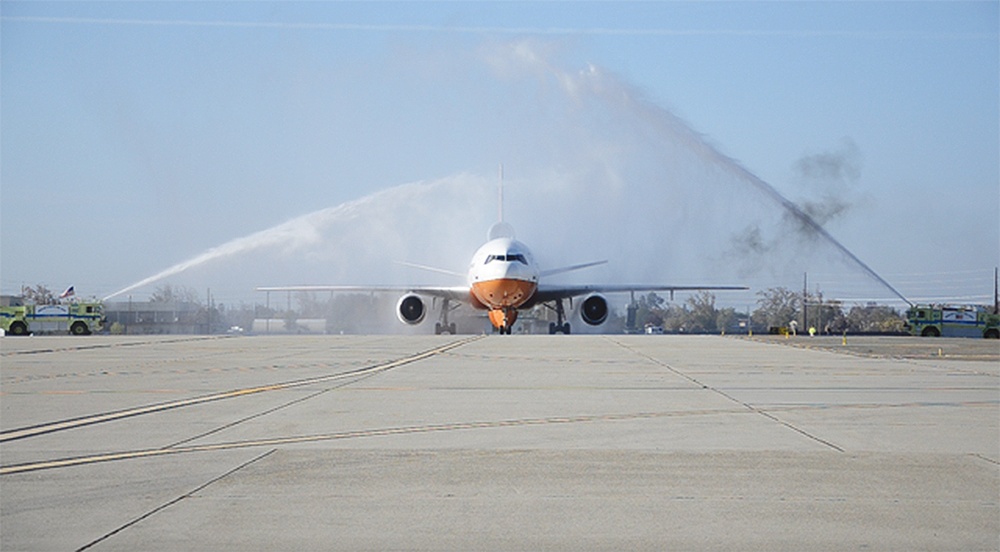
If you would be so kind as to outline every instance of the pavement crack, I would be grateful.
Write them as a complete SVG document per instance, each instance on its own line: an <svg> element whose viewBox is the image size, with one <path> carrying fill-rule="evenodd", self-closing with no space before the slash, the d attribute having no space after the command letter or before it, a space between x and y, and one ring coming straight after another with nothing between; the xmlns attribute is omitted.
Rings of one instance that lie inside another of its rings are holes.
<svg viewBox="0 0 1000 552"><path fill-rule="evenodd" d="M777 416L739 399L720 389L711 386L679 370L667 363L657 358L610 337L604 337L608 340L640 357L644 358L703 389L711 391L730 401L740 405L748 410L786 427L812 440L841 453L846 452L843 448L779 418Z"/></svg>
<svg viewBox="0 0 1000 552"><path fill-rule="evenodd" d="M88 549L151 517L164 510L186 499L191 497L217 482L274 453L278 449L272 449L253 458L206 482L192 490L177 497L151 510L77 549L76 552L80 552Z"/></svg>
<svg viewBox="0 0 1000 552"><path fill-rule="evenodd" d="M982 454L978 453L972 453L971 455L972 457L980 459L997 466L1000 466L1000 461L986 456Z"/></svg>

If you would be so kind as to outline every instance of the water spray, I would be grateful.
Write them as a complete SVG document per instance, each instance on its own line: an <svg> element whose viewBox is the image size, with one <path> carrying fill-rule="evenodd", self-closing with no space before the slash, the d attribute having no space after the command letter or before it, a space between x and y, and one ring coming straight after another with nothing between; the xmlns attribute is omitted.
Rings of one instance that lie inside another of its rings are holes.
<svg viewBox="0 0 1000 552"><path fill-rule="evenodd" d="M727 168L782 207L800 223L833 246L865 273L912 307L913 303L827 231L822 225L795 203L788 199L769 184L754 174L737 161L723 154L678 117L669 111L641 99L641 95L627 85L614 78L604 78L603 73L591 65L588 71L581 73L579 77L589 79L590 89L607 103L621 105L627 109L636 110L637 119L651 124L666 127L660 130L683 139L687 146L701 158L713 164ZM572 77L564 72L559 78L566 83ZM569 92L578 95L580 87L574 85Z"/></svg>
<svg viewBox="0 0 1000 552"><path fill-rule="evenodd" d="M496 200L485 195L492 188L483 178L461 175L430 184L396 186L342 205L310 213L269 229L230 241L108 295L106 300L211 262L258 250L292 250L338 246L333 237L352 216L364 223L370 222L392 240L402 243L417 237L407 230L419 225L429 235L436 235L434 248L445 249L462 241L469 232L454 232L455 227L470 230L493 221L481 221L490 214L476 212L477 207L499 200L498 220L503 220L503 187L499 185ZM756 190L796 221L802 228L830 244L854 266L908 304L912 304L900 292L830 234L813 216L734 160L721 153L671 112L643 99L632 87L592 66L582 72L566 71L547 60L529 44L520 43L506 53L509 60L537 70L527 74L554 77L565 94L557 99L560 106L581 106L593 99L601 109L620 111L613 114L631 136L649 136L639 126L652 127L655 135L648 151L642 149L640 161L656 157L668 142L676 142L684 153L749 187L744 189ZM599 201L625 191L651 195L652 189L629 189L624 178L614 181L614 186L605 185L608 178L616 179L618 167L613 166L598 179L602 184L591 189L607 195L585 194L551 185L552 167L566 164L564 160L546 154L541 171L550 185L534 187L537 205L554 205L581 198ZM617 158L609 154L607 159L598 158L598 163L614 163ZM526 172L526 159L517 159L520 172ZM405 201L410 205L420 205L421 209L399 208ZM441 209L442 205L463 205L468 208ZM410 223L390 220L390 212ZM550 129L546 128L543 140L553 139ZM576 176L564 178L572 185L578 184ZM344 248L362 245L354 242L344 242ZM580 144L572 143L572 153L578 153ZM498 178L502 184L504 168L500 166ZM464 224L456 224L455 218L465 217ZM388 251L383 247L376 252L388 256ZM441 228L427 228L427 224L438 224ZM573 137L587 136L574 130ZM430 193L441 194L432 202ZM555 218L551 213L551 208L544 216ZM444 243L443 235L454 243ZM471 182L477 191L467 189ZM434 216L446 211L447 217Z"/></svg>
<svg viewBox="0 0 1000 552"><path fill-rule="evenodd" d="M211 261L263 248L281 245L287 247L297 247L318 241L320 237L320 230L332 220L348 214L357 207L379 195L377 193L361 199L306 214L271 228L229 241L219 246L210 249L192 258L172 266L156 274L136 282L105 297L105 301L139 288L178 274Z"/></svg>
<svg viewBox="0 0 1000 552"><path fill-rule="evenodd" d="M285 255L299 252L312 253L339 243L345 247L358 246L358 229L363 223L388 218L396 220L397 225L384 227L385 236L394 238L405 234L402 228L412 228L418 220L410 217L421 217L420 213L405 207L415 203L437 205L444 199L478 205L484 202L481 194L488 191L485 180L466 174L430 182L417 181L378 191L358 199L302 215L270 228L231 240L123 288L104 297L105 301L210 263L222 261L253 252L264 253L278 251ZM476 211L460 210L463 215L452 215L449 220L456 221L463 217L480 218ZM365 228L362 239L372 240L371 245L379 243L378 236L369 228ZM389 254L382 239L382 252ZM331 236L336 236L342 242L335 242ZM451 243L447 240L439 241L443 244Z"/></svg>
<svg viewBox="0 0 1000 552"><path fill-rule="evenodd" d="M746 179L757 188L776 201L792 214L798 221L805 225L811 230L826 240L844 255L850 259L868 275L877 281L911 307L914 305L906 297L887 281L883 278L839 241L832 236L829 232L812 217L797 205L778 192L775 188L746 169L734 160L724 156L720 152L719 156L724 159Z"/></svg>

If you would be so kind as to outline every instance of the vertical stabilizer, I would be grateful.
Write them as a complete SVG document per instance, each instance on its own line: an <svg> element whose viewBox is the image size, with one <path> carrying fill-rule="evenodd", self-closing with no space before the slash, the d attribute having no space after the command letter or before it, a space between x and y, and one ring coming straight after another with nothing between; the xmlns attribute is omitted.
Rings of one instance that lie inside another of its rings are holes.
<svg viewBox="0 0 1000 552"><path fill-rule="evenodd" d="M504 222L503 203L504 205L503 190L503 165L500 163L498 175L498 221L490 229L488 233L488 240L492 240L500 238L514 238L514 231L512 226Z"/></svg>

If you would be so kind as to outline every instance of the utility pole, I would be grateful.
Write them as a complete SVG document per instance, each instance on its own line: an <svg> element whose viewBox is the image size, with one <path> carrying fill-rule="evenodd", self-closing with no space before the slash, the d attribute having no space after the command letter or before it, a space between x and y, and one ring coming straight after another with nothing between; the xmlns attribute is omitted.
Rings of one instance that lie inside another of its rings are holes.
<svg viewBox="0 0 1000 552"><path fill-rule="evenodd" d="M994 314L1000 314L1000 289L998 289L998 283L1000 283L998 279L1000 268L995 267L994 276Z"/></svg>
<svg viewBox="0 0 1000 552"><path fill-rule="evenodd" d="M206 294L206 298L207 306L206 305L207 313L207 334L211 335L212 331L212 318L211 295L210 288L207 288Z"/></svg>
<svg viewBox="0 0 1000 552"><path fill-rule="evenodd" d="M805 331L808 329L807 310L808 306L808 284L807 273L804 273L803 288L803 296L802 301L803 313L802 318L803 322L802 326L802 330Z"/></svg>

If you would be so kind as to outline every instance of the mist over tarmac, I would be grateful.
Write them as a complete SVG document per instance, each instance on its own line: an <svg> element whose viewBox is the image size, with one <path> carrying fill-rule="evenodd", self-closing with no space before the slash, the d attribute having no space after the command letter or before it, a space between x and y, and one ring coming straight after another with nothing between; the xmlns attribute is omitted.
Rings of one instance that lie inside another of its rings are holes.
<svg viewBox="0 0 1000 552"><path fill-rule="evenodd" d="M497 216L497 170L481 161L493 155L505 170L505 216L545 269L606 258L609 264L560 276L566 282L704 285L743 284L755 287L749 292L717 295L721 304L752 305L755 290L777 286L801 287L803 272L820 271L850 285L850 290L825 289L824 294L896 299L833 236L838 219L851 216L852 186L863 169L863 155L849 138L831 140L831 151L810 153L796 164L802 197L786 198L677 117L612 72L592 64L568 62L559 46L534 40L486 43L474 53L416 52L409 65L384 68L403 72L441 94L422 93L433 113L446 112L449 94L478 94L481 111L460 116L485 121L479 134L467 137L476 154L465 160L462 152L454 152L455 174L439 177L414 173L412 181L386 185L382 190L339 205L323 206L286 222L228 241L114 292L110 297L147 292L167 283L255 298L251 290L262 285L462 284L460 279L401 266L400 260L462 272ZM355 186L350 182L330 182L337 186Z"/></svg>

